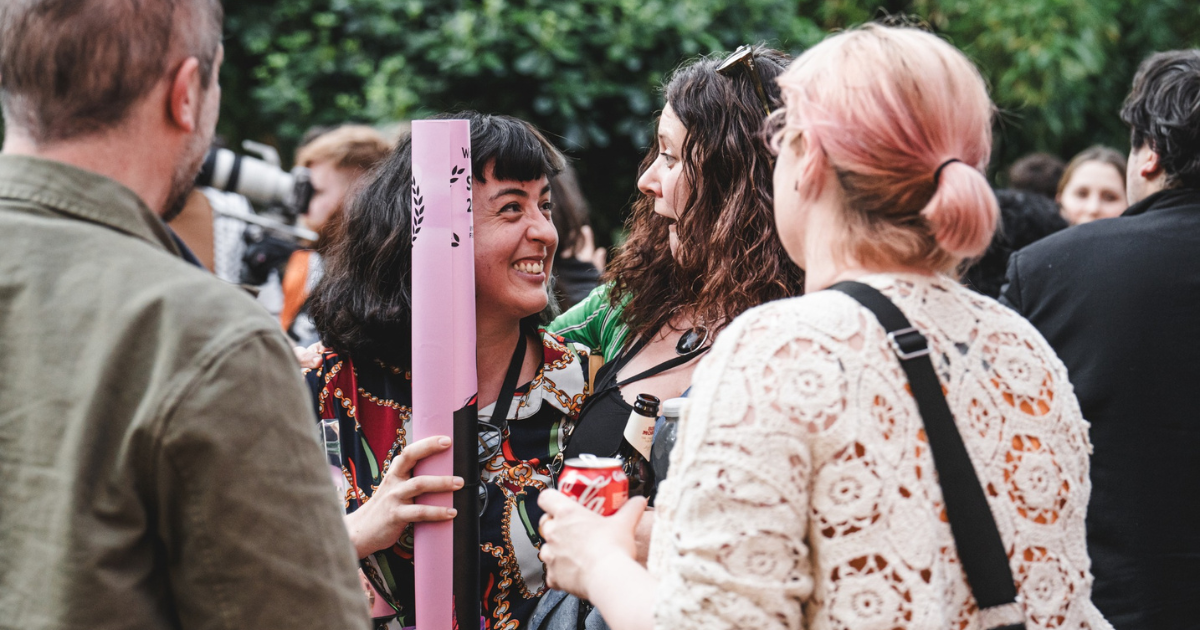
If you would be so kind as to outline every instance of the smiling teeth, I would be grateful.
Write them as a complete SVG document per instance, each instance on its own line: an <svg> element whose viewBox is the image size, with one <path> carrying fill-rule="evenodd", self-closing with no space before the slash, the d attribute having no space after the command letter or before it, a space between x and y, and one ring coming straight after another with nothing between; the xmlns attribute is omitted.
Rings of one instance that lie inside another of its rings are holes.
<svg viewBox="0 0 1200 630"><path fill-rule="evenodd" d="M524 273L535 274L539 274L543 272L543 263L539 262L519 262L514 264L513 263L513 268Z"/></svg>

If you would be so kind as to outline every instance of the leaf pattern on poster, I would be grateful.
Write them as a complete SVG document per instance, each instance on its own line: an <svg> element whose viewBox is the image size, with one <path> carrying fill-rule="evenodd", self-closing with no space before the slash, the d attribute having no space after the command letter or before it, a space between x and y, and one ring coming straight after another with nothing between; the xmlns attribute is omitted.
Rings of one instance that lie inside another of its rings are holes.
<svg viewBox="0 0 1200 630"><path fill-rule="evenodd" d="M413 228L412 231L412 242L415 243L421 228L424 216L423 197L414 175L412 185Z"/></svg>

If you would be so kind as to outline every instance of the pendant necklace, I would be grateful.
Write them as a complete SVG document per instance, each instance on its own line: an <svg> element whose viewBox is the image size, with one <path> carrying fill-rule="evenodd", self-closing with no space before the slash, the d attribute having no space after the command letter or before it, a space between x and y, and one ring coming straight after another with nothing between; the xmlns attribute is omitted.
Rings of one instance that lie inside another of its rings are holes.
<svg viewBox="0 0 1200 630"><path fill-rule="evenodd" d="M700 349L707 342L708 330L704 325L699 325L688 329L682 335L676 345L676 352L679 356L690 354Z"/></svg>

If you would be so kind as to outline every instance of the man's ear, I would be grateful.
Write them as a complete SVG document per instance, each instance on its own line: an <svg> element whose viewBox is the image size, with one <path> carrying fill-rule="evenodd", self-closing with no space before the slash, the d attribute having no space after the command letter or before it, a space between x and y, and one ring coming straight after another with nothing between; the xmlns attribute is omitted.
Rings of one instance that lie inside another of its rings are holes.
<svg viewBox="0 0 1200 630"><path fill-rule="evenodd" d="M1155 179L1164 172L1159 161L1159 157L1156 151L1150 149L1143 152L1144 156L1141 163L1138 167L1138 172L1141 177L1147 181L1151 181Z"/></svg>
<svg viewBox="0 0 1200 630"><path fill-rule="evenodd" d="M190 133L195 131L200 123L199 118L202 107L203 93L201 82L199 61L194 57L189 57L181 64L179 68L171 78L168 95L168 121L184 131Z"/></svg>

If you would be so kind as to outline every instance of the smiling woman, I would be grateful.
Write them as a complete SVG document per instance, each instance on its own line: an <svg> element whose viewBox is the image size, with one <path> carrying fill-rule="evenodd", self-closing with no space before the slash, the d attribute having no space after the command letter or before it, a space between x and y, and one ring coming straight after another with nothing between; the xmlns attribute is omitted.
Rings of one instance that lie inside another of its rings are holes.
<svg viewBox="0 0 1200 630"><path fill-rule="evenodd" d="M551 205L549 179L544 175L534 180L520 181L498 178L492 165L487 165L487 171L476 175L474 194L477 303L481 312L502 313L521 319L524 313L541 311L547 304L546 285L559 237L550 219Z"/></svg>
<svg viewBox="0 0 1200 630"><path fill-rule="evenodd" d="M464 112L446 116L471 121L478 356L481 490L480 538L482 611L493 627L522 628L545 589L535 524L542 513L536 502L540 492L553 486L554 471L587 389L587 352L537 328L549 306L547 280L559 237L550 219L549 179L562 167L562 155L529 124L513 118ZM411 444L411 276L421 271L412 267L410 221L411 139L403 138L349 207L331 240L326 276L313 292L313 318L329 351L307 377L321 422L333 473L345 498L346 523L364 570L390 611L376 620L378 627L398 628L415 625L411 522L449 520L453 511L413 503L421 494L461 488L463 479L411 475L414 464L449 447L434 437Z"/></svg>

